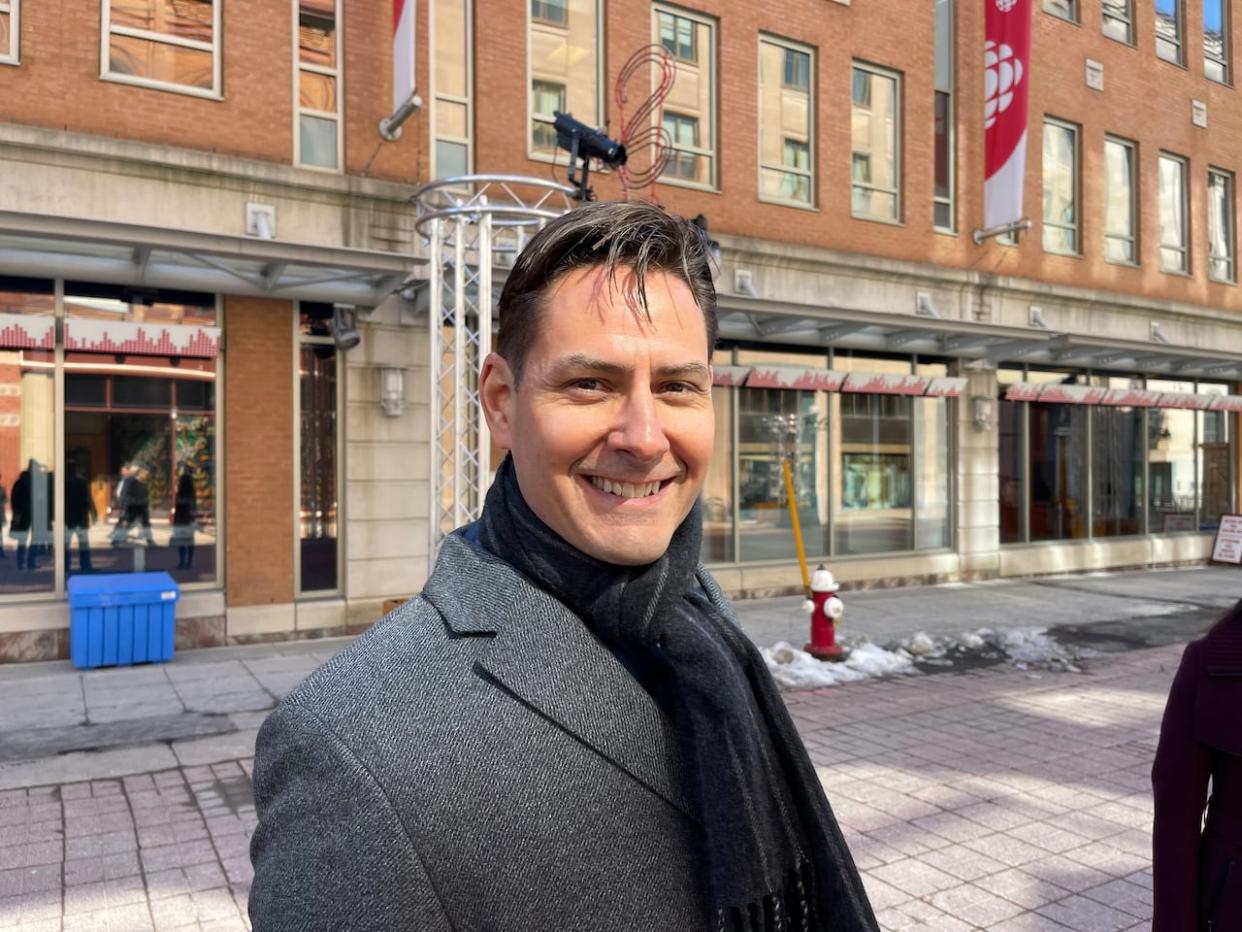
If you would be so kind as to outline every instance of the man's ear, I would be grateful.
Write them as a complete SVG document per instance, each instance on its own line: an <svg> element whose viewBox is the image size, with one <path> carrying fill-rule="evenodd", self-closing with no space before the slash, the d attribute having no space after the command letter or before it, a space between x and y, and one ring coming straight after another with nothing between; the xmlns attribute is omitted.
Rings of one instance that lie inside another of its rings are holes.
<svg viewBox="0 0 1242 932"><path fill-rule="evenodd" d="M481 404L494 444L506 450L511 447L514 411L517 390L513 373L507 361L494 351L485 358L480 375L480 394Z"/></svg>

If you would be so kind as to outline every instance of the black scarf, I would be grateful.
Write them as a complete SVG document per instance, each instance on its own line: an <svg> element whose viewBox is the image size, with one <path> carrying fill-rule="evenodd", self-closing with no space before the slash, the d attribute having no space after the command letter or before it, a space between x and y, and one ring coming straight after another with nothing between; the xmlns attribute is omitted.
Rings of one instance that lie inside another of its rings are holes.
<svg viewBox="0 0 1242 932"><path fill-rule="evenodd" d="M702 825L703 853L716 930L772 932L787 930L846 932L878 929L859 876L815 772L758 650L704 595L697 581L702 521L698 504L675 532L666 553L650 566L630 567L605 564L575 549L544 524L524 501L511 458L505 458L488 493L479 526L480 544L566 605L605 643L647 655L667 667L673 679L674 721Z"/></svg>

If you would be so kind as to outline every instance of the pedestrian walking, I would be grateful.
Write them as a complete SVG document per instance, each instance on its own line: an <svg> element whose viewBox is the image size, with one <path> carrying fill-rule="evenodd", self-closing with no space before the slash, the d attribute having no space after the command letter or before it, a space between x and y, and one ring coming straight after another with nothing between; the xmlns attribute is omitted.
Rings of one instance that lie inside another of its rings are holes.
<svg viewBox="0 0 1242 932"><path fill-rule="evenodd" d="M1153 837L1154 932L1234 932L1242 927L1242 620L1242 600L1204 636L1187 646L1168 698L1152 775L1155 809Z"/></svg>
<svg viewBox="0 0 1242 932"><path fill-rule="evenodd" d="M507 450L478 521L446 537L424 590L293 690L264 724L257 741L254 781L259 822L250 848L255 871L249 906L255 932L316 928L632 932L683 932L723 929L859 932L878 928L857 871L808 755L756 647L742 634L725 595L699 562L702 530L698 501L714 442L711 359L717 323L707 241L696 227L648 203L587 204L550 223L530 241L510 272L499 302L500 333L480 377L481 404L495 442Z"/></svg>

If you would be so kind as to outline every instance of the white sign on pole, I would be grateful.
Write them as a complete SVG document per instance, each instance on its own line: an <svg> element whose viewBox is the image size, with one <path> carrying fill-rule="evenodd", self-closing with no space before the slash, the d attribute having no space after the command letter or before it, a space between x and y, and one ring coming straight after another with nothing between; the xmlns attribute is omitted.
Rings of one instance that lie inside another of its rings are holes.
<svg viewBox="0 0 1242 932"><path fill-rule="evenodd" d="M1226 563L1237 565L1242 565L1242 515L1221 515L1214 543L1212 555L1212 562Z"/></svg>

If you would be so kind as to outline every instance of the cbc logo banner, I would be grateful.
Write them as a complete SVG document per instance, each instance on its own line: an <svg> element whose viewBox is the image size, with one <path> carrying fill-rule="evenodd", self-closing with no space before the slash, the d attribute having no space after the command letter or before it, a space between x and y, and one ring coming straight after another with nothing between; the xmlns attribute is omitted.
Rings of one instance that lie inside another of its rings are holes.
<svg viewBox="0 0 1242 932"><path fill-rule="evenodd" d="M998 116L1009 108L1013 100L1014 90L1023 78L1022 62L1016 58L1010 46L989 41L985 44L985 129L993 126ZM997 0L999 5L1007 0Z"/></svg>

